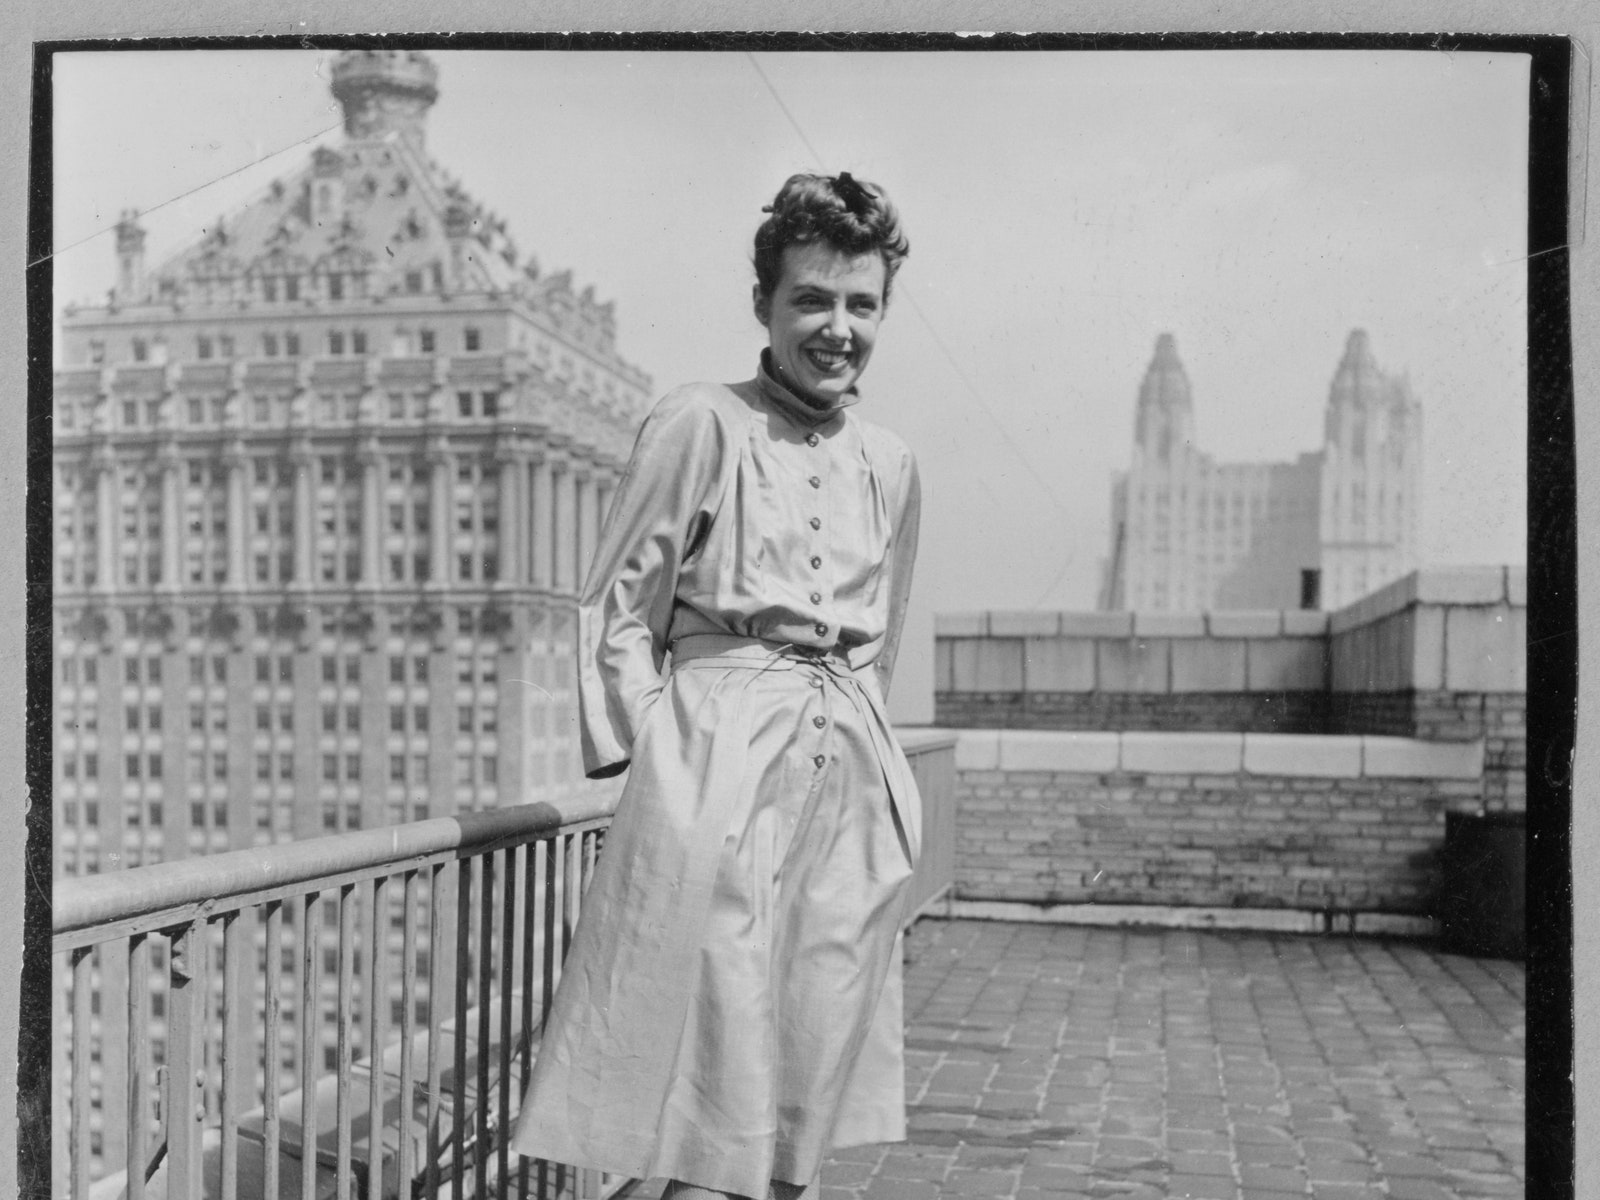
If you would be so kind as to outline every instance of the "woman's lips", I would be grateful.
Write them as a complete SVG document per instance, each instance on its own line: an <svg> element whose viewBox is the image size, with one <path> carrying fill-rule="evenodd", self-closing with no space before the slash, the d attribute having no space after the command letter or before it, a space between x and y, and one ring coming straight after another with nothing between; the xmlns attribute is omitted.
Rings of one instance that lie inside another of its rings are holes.
<svg viewBox="0 0 1600 1200"><path fill-rule="evenodd" d="M847 365L850 357L846 351L807 349L806 353L809 361L821 371L830 372L841 368Z"/></svg>

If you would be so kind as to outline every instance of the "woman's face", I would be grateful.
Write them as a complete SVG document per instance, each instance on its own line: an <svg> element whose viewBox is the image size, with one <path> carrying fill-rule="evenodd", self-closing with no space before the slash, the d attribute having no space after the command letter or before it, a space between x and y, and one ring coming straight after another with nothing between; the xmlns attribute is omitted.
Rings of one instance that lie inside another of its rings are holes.
<svg viewBox="0 0 1600 1200"><path fill-rule="evenodd" d="M885 263L876 250L855 256L841 251L825 241L790 245L783 253L781 275L770 297L763 297L756 288L755 312L768 331L771 361L781 381L797 393L827 407L835 406L867 367L884 310Z"/></svg>

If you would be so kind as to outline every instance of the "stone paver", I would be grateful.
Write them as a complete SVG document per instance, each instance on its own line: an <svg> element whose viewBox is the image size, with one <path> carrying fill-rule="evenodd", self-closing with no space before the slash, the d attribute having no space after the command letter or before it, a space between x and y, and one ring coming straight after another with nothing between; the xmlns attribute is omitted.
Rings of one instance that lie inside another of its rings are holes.
<svg viewBox="0 0 1600 1200"><path fill-rule="evenodd" d="M1045 1200L1278 1200L1285 1197L1473 1200L1523 1195L1524 973L1518 963L1453 956L1415 942L1226 932L1112 929L924 919L909 935L906 986L909 1142L843 1151L824 1167L822 1200L938 1200L943 1197Z"/></svg>

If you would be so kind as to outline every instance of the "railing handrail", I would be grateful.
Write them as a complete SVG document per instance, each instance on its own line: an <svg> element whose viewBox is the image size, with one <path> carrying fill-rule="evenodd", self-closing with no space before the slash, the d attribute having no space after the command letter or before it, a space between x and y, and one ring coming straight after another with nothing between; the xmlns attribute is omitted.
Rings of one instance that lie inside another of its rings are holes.
<svg viewBox="0 0 1600 1200"><path fill-rule="evenodd" d="M227 910L230 900L436 854L477 851L509 838L530 838L609 817L614 811L615 797L606 794L563 805L540 802L426 820L377 829L355 831L256 848L229 851L109 873L58 880L52 895L52 931L55 938L207 901L216 909Z"/></svg>

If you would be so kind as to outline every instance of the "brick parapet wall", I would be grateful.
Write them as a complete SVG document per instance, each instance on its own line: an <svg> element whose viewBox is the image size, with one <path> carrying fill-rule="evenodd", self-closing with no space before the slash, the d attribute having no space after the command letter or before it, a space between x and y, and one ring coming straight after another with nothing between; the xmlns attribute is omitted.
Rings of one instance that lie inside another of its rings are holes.
<svg viewBox="0 0 1600 1200"><path fill-rule="evenodd" d="M958 772L957 898L1033 903L1120 903L1428 914L1447 810L1476 811L1482 801L1483 779L1265 776L1258 774L1181 774L1035 771L997 768Z"/></svg>
<svg viewBox="0 0 1600 1200"><path fill-rule="evenodd" d="M935 722L942 727L1057 730L1148 730L1280 733L1316 733L1328 729L1328 693L1321 691L1207 693L1057 692L946 692L935 692Z"/></svg>

